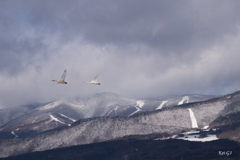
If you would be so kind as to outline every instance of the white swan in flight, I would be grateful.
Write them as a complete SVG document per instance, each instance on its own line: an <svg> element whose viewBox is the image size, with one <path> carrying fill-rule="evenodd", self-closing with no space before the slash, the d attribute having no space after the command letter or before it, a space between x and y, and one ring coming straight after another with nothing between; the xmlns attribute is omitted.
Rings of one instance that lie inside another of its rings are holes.
<svg viewBox="0 0 240 160"><path fill-rule="evenodd" d="M91 82L85 81L82 82L90 83L96 85L100 85L100 83L98 83L98 78L100 74L97 74Z"/></svg>
<svg viewBox="0 0 240 160"><path fill-rule="evenodd" d="M63 73L63 74L60 80L59 81L55 80L51 80L54 81L58 82L58 84L67 84L67 82L65 82L66 72L67 72L66 69Z"/></svg>

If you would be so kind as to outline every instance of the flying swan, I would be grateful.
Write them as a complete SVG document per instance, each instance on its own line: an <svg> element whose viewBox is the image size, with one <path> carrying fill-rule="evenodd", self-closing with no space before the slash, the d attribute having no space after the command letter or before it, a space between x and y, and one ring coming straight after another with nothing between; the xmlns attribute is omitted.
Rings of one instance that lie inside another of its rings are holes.
<svg viewBox="0 0 240 160"><path fill-rule="evenodd" d="M98 78L100 74L97 74L91 82L85 81L82 82L90 83L96 85L100 85L100 83L98 83Z"/></svg>
<svg viewBox="0 0 240 160"><path fill-rule="evenodd" d="M65 82L66 70L63 72L63 74L60 80L59 81L55 80L51 80L57 82L59 83L57 84L67 84L67 82Z"/></svg>

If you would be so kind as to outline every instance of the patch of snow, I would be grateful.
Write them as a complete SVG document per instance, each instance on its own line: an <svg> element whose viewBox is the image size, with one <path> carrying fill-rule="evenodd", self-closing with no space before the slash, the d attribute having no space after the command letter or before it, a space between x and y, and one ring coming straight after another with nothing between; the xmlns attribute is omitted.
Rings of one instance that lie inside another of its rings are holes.
<svg viewBox="0 0 240 160"><path fill-rule="evenodd" d="M174 135L170 138L176 138L177 136L178 135Z"/></svg>
<svg viewBox="0 0 240 160"><path fill-rule="evenodd" d="M157 109L156 107L156 110L161 109L162 109L162 108L164 105L165 104L169 101L162 101L162 102L158 107Z"/></svg>
<svg viewBox="0 0 240 160"><path fill-rule="evenodd" d="M191 141L198 141L203 142L217 140L218 139L216 135L210 135L206 137L202 138L199 138L198 135L189 135L185 138L186 137L179 137L176 139L181 139Z"/></svg>
<svg viewBox="0 0 240 160"><path fill-rule="evenodd" d="M198 128L197 121L193 112L191 109L192 108L188 108L189 111L192 124L192 128Z"/></svg>
<svg viewBox="0 0 240 160"><path fill-rule="evenodd" d="M115 108L109 111L107 115L110 115L110 112L111 114L114 110L116 114L118 108L120 107L118 106L115 107ZM128 108L123 109L126 110Z"/></svg>
<svg viewBox="0 0 240 160"><path fill-rule="evenodd" d="M228 99L232 97L230 96L225 97Z"/></svg>
<svg viewBox="0 0 240 160"><path fill-rule="evenodd" d="M201 131L188 131L190 132L185 132L182 134L188 134L186 135L190 134L199 133Z"/></svg>
<svg viewBox="0 0 240 160"><path fill-rule="evenodd" d="M38 118L39 117L35 118L32 122L33 124Z"/></svg>
<svg viewBox="0 0 240 160"><path fill-rule="evenodd" d="M59 120L52 115L50 115L51 119L55 121L59 122L63 124L65 124L65 123Z"/></svg>
<svg viewBox="0 0 240 160"><path fill-rule="evenodd" d="M53 119L51 119L46 122L44 123L47 124L53 121Z"/></svg>
<svg viewBox="0 0 240 160"><path fill-rule="evenodd" d="M155 140L161 140L174 139L178 136L176 135L174 135L170 137L165 137L154 139Z"/></svg>
<svg viewBox="0 0 240 160"><path fill-rule="evenodd" d="M19 137L13 132L15 131L10 132L15 136L15 138Z"/></svg>
<svg viewBox="0 0 240 160"><path fill-rule="evenodd" d="M137 110L131 114L128 116L130 116L138 112L139 110L140 112L140 108L136 107L135 107Z"/></svg>
<svg viewBox="0 0 240 160"><path fill-rule="evenodd" d="M189 103L189 96L184 96L183 98L182 96L182 100L178 103L178 105L182 105L185 100L188 101L185 103Z"/></svg>
<svg viewBox="0 0 240 160"><path fill-rule="evenodd" d="M209 127L209 125L205 126L204 125L203 129L208 129Z"/></svg>
<svg viewBox="0 0 240 160"><path fill-rule="evenodd" d="M219 129L220 128L212 128L213 131L215 131Z"/></svg>
<svg viewBox="0 0 240 160"><path fill-rule="evenodd" d="M136 102L138 107L141 108L144 106L144 101L140 100L139 100L137 101Z"/></svg>
<svg viewBox="0 0 240 160"><path fill-rule="evenodd" d="M19 130L21 128L17 128L15 131Z"/></svg>
<svg viewBox="0 0 240 160"><path fill-rule="evenodd" d="M110 111L110 113L109 111L107 115L111 115L110 114L113 110Z"/></svg>
<svg viewBox="0 0 240 160"><path fill-rule="evenodd" d="M164 138L159 138L153 140L166 140L172 138L170 137L162 137Z"/></svg>
<svg viewBox="0 0 240 160"><path fill-rule="evenodd" d="M182 133L185 134L185 137L179 137L176 135L174 135L170 137L166 137L154 139L155 140L160 140L175 139L179 139L191 141L195 141L204 142L209 141L218 140L217 136L215 135L208 135L208 136L203 138L199 138L199 135L198 134L188 135L189 134L195 133L199 133L199 131L191 131L190 132L186 132Z"/></svg>
<svg viewBox="0 0 240 160"><path fill-rule="evenodd" d="M67 116L60 113L59 112L60 115L74 122L76 122L76 120L72 119L73 118L67 117Z"/></svg>

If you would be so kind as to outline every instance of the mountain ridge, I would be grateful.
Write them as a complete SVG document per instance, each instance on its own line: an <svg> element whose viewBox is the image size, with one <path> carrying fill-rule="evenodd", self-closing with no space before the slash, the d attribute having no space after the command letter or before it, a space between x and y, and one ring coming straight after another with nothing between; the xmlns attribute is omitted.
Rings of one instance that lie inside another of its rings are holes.
<svg viewBox="0 0 240 160"><path fill-rule="evenodd" d="M80 145L101 142L132 135L142 135L158 133L160 134L167 133L171 135L179 133L185 130L193 129L192 120L189 109L191 109L196 119L198 128L203 128L210 125L216 119L221 116L221 112L232 104L240 101L240 92L237 92L224 96L200 102L182 105L177 107L173 107L147 112L140 113L127 117L98 117L80 120L75 122L69 126L49 132L44 134L40 134L36 136L23 139L16 139L9 141L4 140L0 141L0 149L2 152L0 156L4 157L36 151L40 151L76 145ZM218 125L216 124L211 126L213 127Z"/></svg>
<svg viewBox="0 0 240 160"><path fill-rule="evenodd" d="M182 96L167 96L167 99L165 96L156 98L148 99L133 99L121 96L115 93L107 92L103 92L91 96L62 99L46 103L41 103L31 104L23 107L27 108L26 113L19 116L6 123L0 127L0 139L19 138L24 138L38 134L42 132L56 128L71 125L75 121L80 119L103 116L113 117L118 116L123 116L125 117L134 115L140 112L146 112L146 111L163 109L169 107L179 106L179 102L181 101L183 106L186 103L190 103L197 100L202 100L207 99L213 96L193 95L189 95L188 101L182 101L186 95Z"/></svg>

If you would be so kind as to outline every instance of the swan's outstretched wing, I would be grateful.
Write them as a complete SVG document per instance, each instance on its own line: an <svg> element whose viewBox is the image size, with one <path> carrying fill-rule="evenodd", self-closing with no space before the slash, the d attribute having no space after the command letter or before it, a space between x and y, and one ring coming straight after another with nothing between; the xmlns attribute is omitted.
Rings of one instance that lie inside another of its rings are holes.
<svg viewBox="0 0 240 160"><path fill-rule="evenodd" d="M100 74L97 74L92 81L93 82L98 82L98 78Z"/></svg>
<svg viewBox="0 0 240 160"><path fill-rule="evenodd" d="M65 70L61 78L61 81L65 81L66 71L67 70Z"/></svg>

